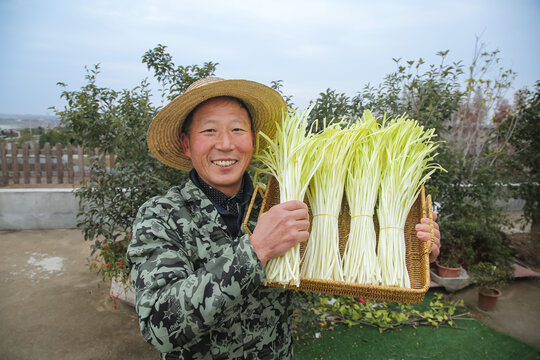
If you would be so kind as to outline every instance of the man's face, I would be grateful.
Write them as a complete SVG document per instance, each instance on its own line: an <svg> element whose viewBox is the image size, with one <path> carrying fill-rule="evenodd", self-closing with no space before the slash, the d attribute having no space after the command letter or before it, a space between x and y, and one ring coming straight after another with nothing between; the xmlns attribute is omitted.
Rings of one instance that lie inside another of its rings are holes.
<svg viewBox="0 0 540 360"><path fill-rule="evenodd" d="M254 149L255 139L250 124L248 112L238 102L227 99L213 99L199 107L193 114L193 121L189 130L189 136L182 134L181 139L184 152L191 160L195 169L199 175L207 184L229 196L235 195L241 187L243 175L250 163Z"/></svg>

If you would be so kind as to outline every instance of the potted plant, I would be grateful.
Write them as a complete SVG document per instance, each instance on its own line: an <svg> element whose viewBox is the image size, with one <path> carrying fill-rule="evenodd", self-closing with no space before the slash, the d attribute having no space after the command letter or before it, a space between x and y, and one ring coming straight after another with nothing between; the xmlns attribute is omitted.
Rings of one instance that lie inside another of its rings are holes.
<svg viewBox="0 0 540 360"><path fill-rule="evenodd" d="M442 278L455 278L459 276L459 273L468 256L470 245L474 240L473 224L475 218L471 218L469 213L470 207L456 206L452 208L452 213L448 215L442 215L439 223L444 234L444 239L442 242L441 252L435 265L437 269L438 276Z"/></svg>
<svg viewBox="0 0 540 360"><path fill-rule="evenodd" d="M494 311L497 303L497 299L502 295L500 288L504 286L511 278L513 274L510 266L499 265L488 262L479 262L471 267L472 279L478 284L478 306L481 310L488 311Z"/></svg>
<svg viewBox="0 0 540 360"><path fill-rule="evenodd" d="M460 252L458 248L455 244L445 244L445 248L444 248L436 262L436 266L438 271L438 276L446 278L454 278L458 277L460 270L462 269Z"/></svg>

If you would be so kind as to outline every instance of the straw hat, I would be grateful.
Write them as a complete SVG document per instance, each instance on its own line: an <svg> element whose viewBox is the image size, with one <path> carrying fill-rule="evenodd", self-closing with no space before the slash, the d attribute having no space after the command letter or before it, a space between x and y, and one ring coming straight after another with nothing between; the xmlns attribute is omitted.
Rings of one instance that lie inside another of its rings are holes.
<svg viewBox="0 0 540 360"><path fill-rule="evenodd" d="M256 82L245 80L227 80L216 77L208 77L199 80L190 85L184 94L177 97L161 110L152 121L148 131L147 142L150 150L157 159L168 166L181 170L187 171L193 167L191 161L183 152L180 139L180 134L184 121L191 111L201 103L208 99L219 96L231 96L241 99L245 104L252 118L255 134L262 131L271 138L275 133L275 121L281 122L283 113L286 108L285 102L278 92L267 86ZM264 139L260 137L260 149L266 145Z"/></svg>

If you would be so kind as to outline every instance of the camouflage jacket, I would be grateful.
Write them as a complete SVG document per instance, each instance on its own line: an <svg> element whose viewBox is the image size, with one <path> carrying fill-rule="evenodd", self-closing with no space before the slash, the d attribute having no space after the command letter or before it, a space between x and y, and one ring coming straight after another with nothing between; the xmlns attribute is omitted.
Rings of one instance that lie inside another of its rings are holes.
<svg viewBox="0 0 540 360"><path fill-rule="evenodd" d="M170 189L166 195L151 199L141 207L133 227L133 237L128 249L127 255L136 292L136 308L143 337L161 352L161 359L292 359L291 293L287 290L261 286L265 278L264 268L258 259L243 228L235 239L230 235L223 220L209 199L189 178L182 185ZM250 218L249 225L253 230L260 205L260 196Z"/></svg>

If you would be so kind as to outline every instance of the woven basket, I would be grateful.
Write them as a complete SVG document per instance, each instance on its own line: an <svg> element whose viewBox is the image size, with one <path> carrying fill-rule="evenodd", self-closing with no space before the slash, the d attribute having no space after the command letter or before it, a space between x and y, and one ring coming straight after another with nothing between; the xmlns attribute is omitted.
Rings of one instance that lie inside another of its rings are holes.
<svg viewBox="0 0 540 360"><path fill-rule="evenodd" d="M348 282L316 279L301 277L299 286L289 285L285 286L289 289L331 294L383 301L408 303L412 304L421 302L430 285L429 262L429 254L433 238L433 221L431 221L431 239L427 242L419 240L416 235L415 226L423 216L433 219L430 194L426 200L423 186L421 192L408 215L405 227L406 255L406 262L411 284L410 289L396 287L360 284ZM343 255L349 231L350 216L347 201L344 196L339 219L340 254ZM266 191L263 195L263 201L260 214L264 212L274 205L279 204L279 184L272 176L268 182ZM249 218L254 200L258 192L262 194L261 190L256 188L251 202L248 209L246 219ZM306 243L302 243L299 254L303 255ZM267 283L268 286L285 287L276 283ZM376 217L374 217L376 229L378 229ZM243 226L249 232L246 221ZM311 209L309 209L310 221L312 218Z"/></svg>

